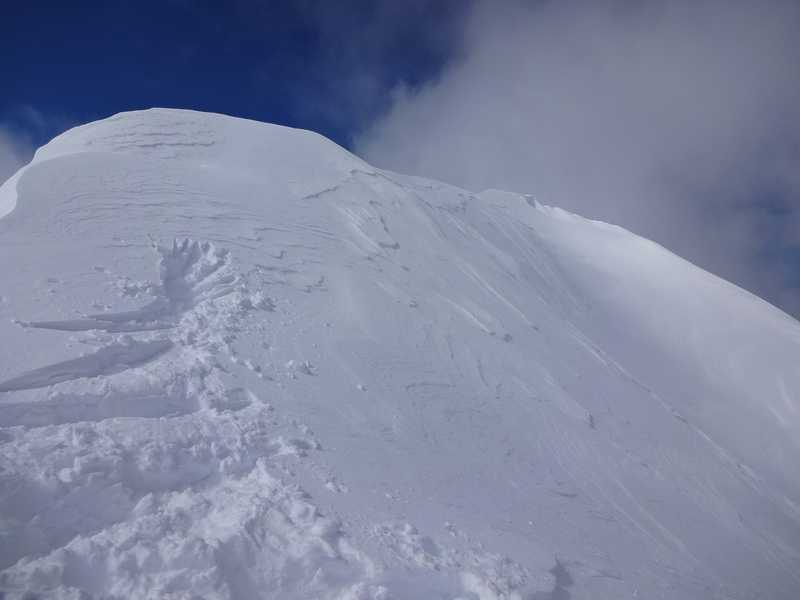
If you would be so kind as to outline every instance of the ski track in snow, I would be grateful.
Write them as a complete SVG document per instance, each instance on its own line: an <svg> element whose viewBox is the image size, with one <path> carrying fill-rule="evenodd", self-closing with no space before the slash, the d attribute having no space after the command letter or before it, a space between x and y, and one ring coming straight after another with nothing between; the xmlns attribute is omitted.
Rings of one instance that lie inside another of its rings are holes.
<svg viewBox="0 0 800 600"><path fill-rule="evenodd" d="M212 245L185 240L168 248L159 248L161 281L156 299L140 310L96 315L73 321L27 323L23 326L72 331L149 332L157 322L168 336L111 343L84 357L34 370L1 383L0 391L31 389L91 377L95 393L54 392L45 403L4 405L3 425L29 425L15 441L20 450L2 472L22 473L24 464L35 464L37 472L52 473L54 491L21 477L3 481L2 511L7 520L0 565L7 568L1 581L8 594L32 587L44 593L67 593L64 588L112 597L163 594L183 589L197 597L208 595L249 598L278 578L305 591L287 590L287 595L328 595L327 586L336 587L337 580L361 579L373 567L347 544L336 522L321 515L301 490L273 473L285 467L271 463L270 457L302 456L319 445L307 433L281 423L271 414L271 407L244 388L224 389L218 357L230 351L231 333L249 311L269 309L261 295L248 293L230 265L229 256ZM119 417L148 417L132 430ZM262 568L244 568L252 560L265 562ZM99 507L89 500L99 495L104 499Z"/></svg>
<svg viewBox="0 0 800 600"><path fill-rule="evenodd" d="M251 311L274 311L272 301L261 293L250 293L231 263L230 254L209 243L185 239L168 247L158 247L160 280L154 300L137 310L96 314L73 320L19 322L22 327L69 332L123 333L118 339L85 356L42 367L0 382L0 392L30 390L85 379L92 380L88 391L52 390L46 400L4 404L0 422L3 427L27 426L13 433L18 452L1 466L3 473L23 473L30 468L44 475L46 484L16 476L4 477L0 509L5 518L3 547L0 551L0 587L9 599L32 591L68 597L76 593L112 598L177 596L255 598L264 594L276 598L389 599L377 565L349 542L337 519L324 516L291 477L291 463L320 448L308 426L280 421L272 407L246 388L226 388L221 379L223 357L235 363L234 333ZM465 557L442 559L436 545L407 524L375 533L406 563L436 572L448 568L481 598L516 598L515 585L526 581L524 570L507 559L471 552L468 561L487 563L488 576L464 568ZM289 362L286 376L312 375L309 364ZM344 491L332 476L325 476L327 490ZM498 565L511 565L513 576L493 572ZM133 430L122 417L145 418Z"/></svg>
<svg viewBox="0 0 800 600"><path fill-rule="evenodd" d="M0 349L0 595L1 599L340 599L565 600L626 598L795 600L800 590L800 485L789 467L797 459L800 332L796 322L625 231L542 206L528 197L491 191L476 196L446 185L377 171L314 134L188 111L158 110L120 115L70 131L39 151L33 163L0 189L0 208L20 202L0 223L0 272L9 283L0 296L0 336L13 341ZM763 428L763 440L742 435Z"/></svg>

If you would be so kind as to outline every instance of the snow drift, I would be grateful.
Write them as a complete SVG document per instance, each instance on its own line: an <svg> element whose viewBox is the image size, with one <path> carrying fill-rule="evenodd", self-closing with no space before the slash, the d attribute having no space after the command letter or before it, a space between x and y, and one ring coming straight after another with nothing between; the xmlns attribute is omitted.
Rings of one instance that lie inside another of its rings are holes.
<svg viewBox="0 0 800 600"><path fill-rule="evenodd" d="M187 110L129 112L71 130L39 150L31 163L0 188L0 584L5 598L203 598L474 599L763 598L795 600L800 593L800 324L774 307L623 229L581 218L520 195L494 191L474 195L449 185L377 170L322 137L308 132Z"/></svg>

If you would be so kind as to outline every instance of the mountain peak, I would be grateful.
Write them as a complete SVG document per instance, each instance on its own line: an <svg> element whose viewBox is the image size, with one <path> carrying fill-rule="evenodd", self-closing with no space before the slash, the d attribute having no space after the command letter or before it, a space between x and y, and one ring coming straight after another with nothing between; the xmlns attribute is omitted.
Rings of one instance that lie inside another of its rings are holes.
<svg viewBox="0 0 800 600"><path fill-rule="evenodd" d="M528 196L490 190L476 195L449 185L375 169L317 134L217 115L157 109L122 114L69 131L51 142L0 191L13 196L17 208L0 220L0 362L0 589L10 597L126 597L402 599L435 597L504 600L539 598L796 599L800 588L800 370L800 323L761 300L627 231L541 205Z"/></svg>

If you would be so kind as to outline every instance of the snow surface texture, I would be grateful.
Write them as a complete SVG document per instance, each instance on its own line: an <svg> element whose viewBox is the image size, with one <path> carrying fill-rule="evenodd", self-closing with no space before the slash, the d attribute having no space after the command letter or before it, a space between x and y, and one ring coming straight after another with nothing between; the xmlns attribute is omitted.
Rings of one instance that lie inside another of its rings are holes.
<svg viewBox="0 0 800 600"><path fill-rule="evenodd" d="M779 310L629 232L538 204L529 197L492 191L476 195L443 184L377 170L316 134L216 115L170 110L127 113L71 130L41 149L0 193L0 365L0 586L5 598L410 599L516 600L761 598L797 600L800 589L800 324Z"/></svg>

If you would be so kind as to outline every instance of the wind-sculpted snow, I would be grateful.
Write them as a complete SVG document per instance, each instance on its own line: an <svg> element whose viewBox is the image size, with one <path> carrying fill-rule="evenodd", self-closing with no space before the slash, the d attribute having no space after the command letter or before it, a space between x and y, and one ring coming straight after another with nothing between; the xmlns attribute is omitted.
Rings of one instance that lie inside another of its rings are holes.
<svg viewBox="0 0 800 600"><path fill-rule="evenodd" d="M144 364L170 349L172 345L168 340L157 340L152 342L111 344L102 348L93 354L76 359L65 361L34 370L4 382L0 382L0 392L5 392L46 387L67 381L113 374Z"/></svg>
<svg viewBox="0 0 800 600"><path fill-rule="evenodd" d="M315 134L189 111L158 110L123 114L69 131L38 151L33 162L1 188L0 251L0 590L4 598L415 599L508 600L794 598L800 597L800 370L800 324L761 301L625 231L542 206L529 197L490 191L476 196L439 183L378 171Z"/></svg>

